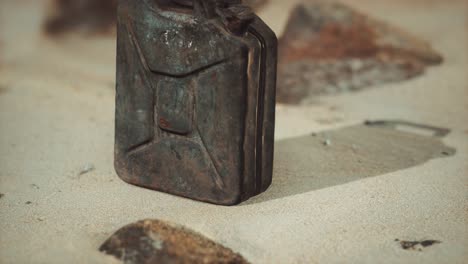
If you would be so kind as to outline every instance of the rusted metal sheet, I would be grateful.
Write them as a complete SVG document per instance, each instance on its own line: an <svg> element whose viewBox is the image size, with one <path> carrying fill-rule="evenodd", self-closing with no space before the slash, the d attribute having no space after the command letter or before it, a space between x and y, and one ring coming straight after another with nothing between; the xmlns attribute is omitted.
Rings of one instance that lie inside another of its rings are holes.
<svg viewBox="0 0 468 264"><path fill-rule="evenodd" d="M400 29L378 20L370 17L343 4L331 1L315 1L300 4L293 9L283 35L280 40L278 82L278 102L295 104L313 102L317 95L332 94L356 90L375 85L405 80L414 77L423 73L426 66L440 64L443 59L429 44Z"/></svg>
<svg viewBox="0 0 468 264"><path fill-rule="evenodd" d="M99 250L118 259L127 264L149 264L158 263L171 264L194 263L214 263L247 264L248 262L242 256L223 246L209 239L186 228L169 224L158 220L144 220L124 227L119 230L106 241L101 246Z"/></svg>
<svg viewBox="0 0 468 264"><path fill-rule="evenodd" d="M140 0L136 1L120 0L118 11L116 126L115 167L119 176L127 182L144 187L215 204L230 205L236 204L266 190L271 183L273 160L277 50L276 36L264 22L238 1Z"/></svg>

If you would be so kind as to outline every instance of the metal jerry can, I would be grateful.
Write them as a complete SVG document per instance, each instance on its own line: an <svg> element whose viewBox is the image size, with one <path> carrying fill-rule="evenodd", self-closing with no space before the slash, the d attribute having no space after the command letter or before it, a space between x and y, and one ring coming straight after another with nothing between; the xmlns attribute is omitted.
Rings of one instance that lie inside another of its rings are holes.
<svg viewBox="0 0 468 264"><path fill-rule="evenodd" d="M271 185L273 161L277 51L277 38L271 29L238 0L118 0L118 23L115 168L120 178L132 184L197 200L223 205L235 205L266 190Z"/></svg>

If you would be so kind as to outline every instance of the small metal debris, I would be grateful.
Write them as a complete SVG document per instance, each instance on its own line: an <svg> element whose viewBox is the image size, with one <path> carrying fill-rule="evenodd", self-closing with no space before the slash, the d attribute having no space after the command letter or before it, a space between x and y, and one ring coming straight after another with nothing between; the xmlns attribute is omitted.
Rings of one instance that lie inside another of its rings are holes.
<svg viewBox="0 0 468 264"><path fill-rule="evenodd" d="M443 243L440 241L436 240L432 240L412 241L400 241L399 239L395 239L396 242L400 242L399 243L404 250L415 250L422 251L422 249L433 245Z"/></svg>
<svg viewBox="0 0 468 264"><path fill-rule="evenodd" d="M94 164L93 164L89 163L91 164L86 164L80 171L78 174L78 176L80 176L88 173L94 170L95 170L95 168Z"/></svg>
<svg viewBox="0 0 468 264"><path fill-rule="evenodd" d="M30 186L35 189L39 190L41 188L39 186L35 184L31 184Z"/></svg>
<svg viewBox="0 0 468 264"><path fill-rule="evenodd" d="M127 264L134 263L206 263L232 263L241 264L248 263L242 256L223 246L199 234L180 226L174 226L158 220L145 220L126 226L119 230L106 241L99 249L102 252L114 256Z"/></svg>
<svg viewBox="0 0 468 264"><path fill-rule="evenodd" d="M41 222L46 220L45 219L44 217L43 217L38 217L37 220Z"/></svg>

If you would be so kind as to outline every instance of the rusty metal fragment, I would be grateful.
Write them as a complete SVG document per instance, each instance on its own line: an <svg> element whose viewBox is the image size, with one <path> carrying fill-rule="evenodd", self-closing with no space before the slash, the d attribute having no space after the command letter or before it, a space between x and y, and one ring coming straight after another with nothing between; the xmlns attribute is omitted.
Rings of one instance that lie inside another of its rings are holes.
<svg viewBox="0 0 468 264"><path fill-rule="evenodd" d="M51 0L51 12L44 25L45 32L54 35L60 34L72 31L76 31L88 34L103 33L107 33L116 32L114 30L116 19L117 0Z"/></svg>
<svg viewBox="0 0 468 264"><path fill-rule="evenodd" d="M274 32L247 7L235 0L148 0L128 1L120 0L118 10L116 121L115 168L119 176L128 183L193 199L223 205L235 205L266 190L272 181L274 135L277 41Z"/></svg>
<svg viewBox="0 0 468 264"><path fill-rule="evenodd" d="M114 256L126 264L140 263L141 264L164 263L171 264L194 263L217 263L244 264L248 263L242 256L223 246L199 234L180 226L176 226L157 220L145 220L124 227L111 236L99 249L102 252Z"/></svg>
<svg viewBox="0 0 468 264"><path fill-rule="evenodd" d="M440 64L443 60L441 56L431 48L429 44L400 29L365 15L341 3L322 1L315 1L308 3L299 4L292 12L284 34L281 38L279 47L278 102L295 104L310 102L315 95L336 93L357 90L370 86L409 79L423 73L426 66Z"/></svg>

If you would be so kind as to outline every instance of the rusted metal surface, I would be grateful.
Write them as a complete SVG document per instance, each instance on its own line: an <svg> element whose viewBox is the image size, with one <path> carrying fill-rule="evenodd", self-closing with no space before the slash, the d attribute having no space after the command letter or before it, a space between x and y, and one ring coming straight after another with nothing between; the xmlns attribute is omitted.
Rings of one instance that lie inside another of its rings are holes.
<svg viewBox="0 0 468 264"><path fill-rule="evenodd" d="M271 183L273 160L277 42L275 34L255 15L238 1L166 1L144 0L132 1L120 0L118 11L118 24L115 167L118 174L125 181L136 185L214 204L231 205L239 203L266 190Z"/></svg>
<svg viewBox="0 0 468 264"><path fill-rule="evenodd" d="M326 1L315 1L298 5L292 12L284 34L280 39L278 83L278 101L285 103L306 103L314 100L314 96L322 94L330 94L361 89L370 86L390 82L405 80L423 73L426 66L442 63L442 57L425 42L402 30L367 16L343 4Z"/></svg>
<svg viewBox="0 0 468 264"><path fill-rule="evenodd" d="M172 225L156 220L145 220L126 226L119 230L114 234L100 247L100 251L117 258L127 264L145 264L160 263L171 264L194 263L216 263L245 264L249 263L242 256L223 246L203 236L185 228Z"/></svg>

